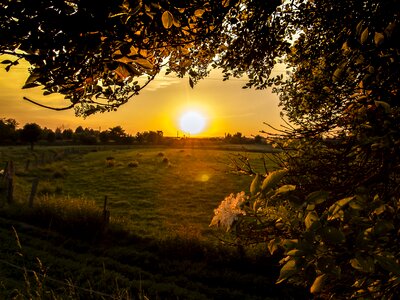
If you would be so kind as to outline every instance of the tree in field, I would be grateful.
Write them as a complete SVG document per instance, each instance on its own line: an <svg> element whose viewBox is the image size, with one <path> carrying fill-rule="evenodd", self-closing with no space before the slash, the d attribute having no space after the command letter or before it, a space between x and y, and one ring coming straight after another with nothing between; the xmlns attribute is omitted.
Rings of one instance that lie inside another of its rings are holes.
<svg viewBox="0 0 400 300"><path fill-rule="evenodd" d="M34 143L36 143L38 141L42 131L41 127L38 124L34 123L27 123L29 124L25 124L21 131L21 139L26 142L30 143L30 147L32 151L34 148Z"/></svg>
<svg viewBox="0 0 400 300"><path fill-rule="evenodd" d="M64 129L62 132L62 139L65 140L71 140L73 136L74 133L72 129Z"/></svg>
<svg viewBox="0 0 400 300"><path fill-rule="evenodd" d="M117 142L121 141L126 135L125 130L120 126L116 126L114 127L109 129L109 138Z"/></svg>
<svg viewBox="0 0 400 300"><path fill-rule="evenodd" d="M2 118L0 120L0 143L5 143L13 141L15 141L16 137L16 130L17 124L16 120L12 119L8 119Z"/></svg>
<svg viewBox="0 0 400 300"><path fill-rule="evenodd" d="M180 77L188 75L191 87L208 73L211 67L222 68L225 79L247 75L250 81L243 87L261 89L273 86L279 97L284 117L290 122L273 140L284 152L275 158L281 169L263 174L255 174L249 193L228 196L216 211L212 224L223 224L243 242L267 244L271 253L283 256L279 282L288 281L308 286L311 292L322 298L359 298L394 299L399 296L400 257L399 244L400 216L399 212L400 122L399 9L398 0L301 1L248 0L194 1L97 1L91 0L69 1L9 1L0 7L0 53L12 55L16 58L3 61L9 71L22 57L33 65L24 88L42 84L45 94L57 92L64 94L68 103L65 108L74 108L78 115L114 110L134 96L164 68ZM286 75L271 76L272 69L281 61L288 67Z"/></svg>
<svg viewBox="0 0 400 300"><path fill-rule="evenodd" d="M42 140L46 140L51 143L55 142L56 138L56 135L54 131L46 127L44 127L41 131L41 133L39 139Z"/></svg>
<svg viewBox="0 0 400 300"><path fill-rule="evenodd" d="M109 133L111 133L107 130L103 131L102 130L99 134L99 140L103 143L107 143L110 139Z"/></svg>

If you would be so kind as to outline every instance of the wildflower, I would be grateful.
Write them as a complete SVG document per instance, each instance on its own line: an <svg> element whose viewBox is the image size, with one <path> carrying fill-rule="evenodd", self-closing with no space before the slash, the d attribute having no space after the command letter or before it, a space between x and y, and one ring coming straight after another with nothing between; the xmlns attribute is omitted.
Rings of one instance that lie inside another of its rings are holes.
<svg viewBox="0 0 400 300"><path fill-rule="evenodd" d="M235 196L233 193L226 197L221 203L218 208L214 210L214 216L209 226L220 226L226 228L228 232L234 223L234 222L238 220L239 216L246 215L246 212L242 209L242 205L246 202L248 197L246 196L244 190Z"/></svg>

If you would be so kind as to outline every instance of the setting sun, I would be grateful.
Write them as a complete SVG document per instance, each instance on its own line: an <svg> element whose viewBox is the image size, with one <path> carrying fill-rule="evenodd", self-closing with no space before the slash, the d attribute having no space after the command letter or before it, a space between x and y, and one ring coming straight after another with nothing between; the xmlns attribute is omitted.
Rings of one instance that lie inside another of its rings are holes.
<svg viewBox="0 0 400 300"><path fill-rule="evenodd" d="M204 130L206 123L205 117L203 115L198 112L194 111L186 111L180 118L180 123L179 121L180 129L186 133L192 134L196 134L200 133Z"/></svg>

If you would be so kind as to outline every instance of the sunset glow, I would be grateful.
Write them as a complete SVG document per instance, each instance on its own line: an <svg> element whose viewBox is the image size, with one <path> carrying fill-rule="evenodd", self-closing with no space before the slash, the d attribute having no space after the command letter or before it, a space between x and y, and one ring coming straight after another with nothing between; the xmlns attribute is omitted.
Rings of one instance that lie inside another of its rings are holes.
<svg viewBox="0 0 400 300"><path fill-rule="evenodd" d="M162 130L165 136L174 136L184 134L199 137L223 137L225 133L234 133L239 131L247 136L255 135L264 128L263 122L268 122L279 128L280 118L277 96L265 91L242 89L245 80L233 79L222 83L222 75L216 71L197 85L194 89L190 88L187 81L171 76L160 76L139 95L116 111L105 114L96 114L86 118L74 117L74 110L56 111L45 109L23 100L23 96L44 104L56 107L62 107L68 105L63 96L58 94L43 96L42 88L21 89L29 75L28 70L29 66L25 61L21 60L19 65L8 72L5 71L4 66L0 66L0 105L1 117L12 118L16 119L20 127L27 123L37 122L41 127L47 127L53 130L57 128L70 128L74 130L79 126L103 130L120 125L129 134L134 135L138 132ZM190 129L181 126L180 122L183 115L190 111L199 113L205 120L205 126L197 133ZM10 56L3 55L0 59L10 59Z"/></svg>
<svg viewBox="0 0 400 300"><path fill-rule="evenodd" d="M184 132L190 134L197 134L201 133L204 129L206 124L206 120L204 116L200 113L196 111L186 111L180 118L180 123L179 121L180 129Z"/></svg>

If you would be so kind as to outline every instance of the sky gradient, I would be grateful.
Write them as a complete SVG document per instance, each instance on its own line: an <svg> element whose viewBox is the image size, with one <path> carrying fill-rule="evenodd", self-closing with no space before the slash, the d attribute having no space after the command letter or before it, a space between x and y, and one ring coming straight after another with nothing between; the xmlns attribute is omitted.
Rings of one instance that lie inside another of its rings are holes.
<svg viewBox="0 0 400 300"><path fill-rule="evenodd" d="M138 132L162 130L165 136L181 136L185 134L179 127L179 120L183 113L188 110L200 112L206 119L205 131L195 136L208 137L222 137L226 133L240 132L246 136L257 135L260 130L270 130L262 122L266 122L278 127L281 122L279 114L278 98L270 89L260 91L241 88L246 83L246 79L233 79L223 82L222 77L218 71L213 71L211 75L197 84L194 89L190 88L187 78L180 79L170 75L166 77L161 74L138 95L114 112L93 115L86 118L76 117L73 110L63 111L54 111L39 107L24 100L24 96L44 104L60 107L68 105L61 95L42 96L41 87L30 89L21 89L28 75L28 63L22 63L6 73L4 65L0 65L0 118L11 118L16 119L20 127L27 123L36 123L43 127L47 127L54 130L58 127L75 129L79 125L90 128L103 130L120 125L128 133L134 135ZM7 58L0 56L0 61Z"/></svg>

